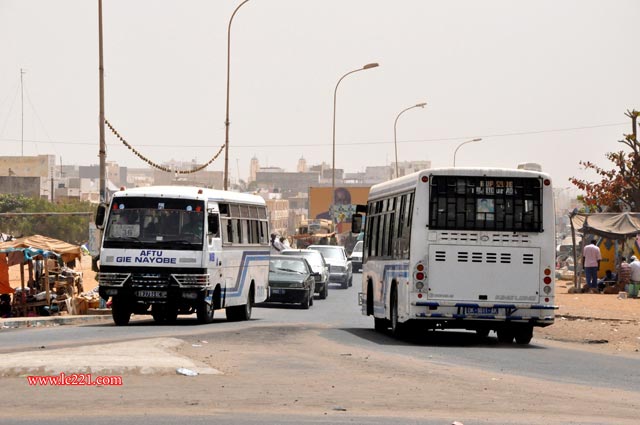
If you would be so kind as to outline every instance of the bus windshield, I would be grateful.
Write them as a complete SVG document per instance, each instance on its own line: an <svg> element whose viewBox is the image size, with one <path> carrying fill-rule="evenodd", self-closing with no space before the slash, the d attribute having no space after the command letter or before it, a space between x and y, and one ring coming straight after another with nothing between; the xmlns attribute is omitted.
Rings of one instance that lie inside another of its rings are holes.
<svg viewBox="0 0 640 425"><path fill-rule="evenodd" d="M432 175L430 179L429 218L430 229L455 230L485 230L541 232L543 219L542 214L542 179L537 177L496 177L474 176L444 176Z"/></svg>
<svg viewBox="0 0 640 425"><path fill-rule="evenodd" d="M204 202L198 200L139 197L114 198L105 231L104 247L121 247L125 245L137 244L141 246L165 246L178 249L199 249L193 245L202 247L204 236Z"/></svg>

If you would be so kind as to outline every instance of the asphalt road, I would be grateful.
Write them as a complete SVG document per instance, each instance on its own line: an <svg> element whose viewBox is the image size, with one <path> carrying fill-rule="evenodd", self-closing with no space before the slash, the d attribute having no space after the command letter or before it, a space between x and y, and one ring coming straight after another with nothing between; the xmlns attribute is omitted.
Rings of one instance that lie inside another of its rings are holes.
<svg viewBox="0 0 640 425"><path fill-rule="evenodd" d="M322 332L324 336L342 344L365 348L369 350L412 356L443 364L477 367L488 370L567 383L575 383L604 388L640 391L640 369L634 359L560 348L545 344L544 340L534 339L529 346L499 344L493 333L488 340L478 339L474 333L461 331L444 331L430 332L410 342L400 341L374 331L372 318L361 315L357 300L361 275L357 273L354 277L354 286L346 290L331 286L327 300L316 300L310 310L303 310L295 307L267 306L255 308L251 322L226 322L223 312L216 312L216 320L210 325L198 325L194 317L181 317L175 325L158 325L152 319L134 320L128 327L117 327L110 323L80 326L65 326L31 329L3 330L0 353L59 347L108 343L147 338L199 336L210 339L214 333L240 330L248 326L300 323L327 326Z"/></svg>

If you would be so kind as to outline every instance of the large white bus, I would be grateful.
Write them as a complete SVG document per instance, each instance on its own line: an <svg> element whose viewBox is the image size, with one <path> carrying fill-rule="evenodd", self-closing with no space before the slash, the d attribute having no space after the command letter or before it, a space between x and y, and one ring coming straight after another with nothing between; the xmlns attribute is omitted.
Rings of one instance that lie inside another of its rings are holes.
<svg viewBox="0 0 640 425"><path fill-rule="evenodd" d="M267 298L268 282L269 245L267 212L264 200L258 196L193 187L160 186L122 190L114 194L108 208L104 204L98 211L95 224L104 229L100 253L99 294L105 300L112 299L112 313L116 325L127 325L132 314L151 314L156 321L174 321L179 314L197 313L198 322L207 323L212 321L215 310L225 308L227 320L249 320L254 302L262 302Z"/></svg>
<svg viewBox="0 0 640 425"><path fill-rule="evenodd" d="M443 168L425 170L374 186L370 190L367 207L363 259L362 290L359 298L363 314L373 316L376 331L391 329L396 336L414 328L440 329L453 328L475 330L480 336L487 336L493 329L501 342L530 343L534 326L547 326L553 324L555 315L554 296L554 208L550 176L538 171L498 169ZM363 215L355 213L354 232L360 231Z"/></svg>

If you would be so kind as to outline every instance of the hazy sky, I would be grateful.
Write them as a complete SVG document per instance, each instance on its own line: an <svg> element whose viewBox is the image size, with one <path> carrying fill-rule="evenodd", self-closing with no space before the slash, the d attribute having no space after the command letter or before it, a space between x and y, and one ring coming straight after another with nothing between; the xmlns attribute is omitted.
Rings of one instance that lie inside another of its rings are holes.
<svg viewBox="0 0 640 425"><path fill-rule="evenodd" d="M293 172L301 155L310 163L331 162L333 91L342 74L371 62L380 62L380 67L350 75L341 82L337 97L336 166L354 172L371 165L388 165L394 160L392 124L400 110L425 100L429 106L404 113L397 124L399 160L430 160L435 167L452 165L454 149L465 140L482 136L483 141L461 147L456 160L458 166L514 167L521 162L538 162L554 178L556 187L569 186L569 176L595 177L579 169L580 158L610 167L603 154L623 147L616 141L631 130L625 109L640 108L638 26L640 22L639 0L472 0L445 1L411 0L251 0L240 9L233 22L231 46L230 177L247 179L250 158L255 155L263 166L279 166ZM239 0L104 0L106 116L132 145L156 162L171 160L207 162L224 142L227 23ZM0 140L5 155L21 155L20 68L24 68L24 155L53 154L65 164L98 164L98 83L97 0L0 0ZM146 166L108 132L108 160L132 167ZM223 154L209 169L223 170Z"/></svg>

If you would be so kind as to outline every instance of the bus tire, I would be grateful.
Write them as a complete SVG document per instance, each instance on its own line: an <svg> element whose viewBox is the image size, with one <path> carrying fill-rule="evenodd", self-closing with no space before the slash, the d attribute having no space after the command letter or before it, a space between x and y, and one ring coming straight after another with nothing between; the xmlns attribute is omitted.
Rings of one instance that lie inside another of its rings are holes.
<svg viewBox="0 0 640 425"><path fill-rule="evenodd" d="M497 337L499 342L501 343L510 344L513 342L515 335L513 329L506 327L505 328L499 329L497 331Z"/></svg>
<svg viewBox="0 0 640 425"><path fill-rule="evenodd" d="M127 302L119 298L114 298L112 304L112 315L114 322L116 326L125 326L129 324L131 313L131 309Z"/></svg>
<svg viewBox="0 0 640 425"><path fill-rule="evenodd" d="M253 285L249 292L246 304L237 306L227 307L226 309L227 321L245 321L250 320L252 312L253 300Z"/></svg>
<svg viewBox="0 0 640 425"><path fill-rule="evenodd" d="M532 338L533 334L533 327L528 325L527 326L523 326L516 331L515 334L515 340L517 344L521 345L525 345L529 344Z"/></svg>
<svg viewBox="0 0 640 425"><path fill-rule="evenodd" d="M213 304L213 300L212 298L211 303L207 303L205 299L206 297L204 293L202 298L199 302L196 312L198 322L202 324L207 324L213 321L215 309Z"/></svg>
<svg viewBox="0 0 640 425"><path fill-rule="evenodd" d="M162 323L165 322L166 318L165 310L163 305L161 304L153 304L151 311L154 321L158 323Z"/></svg>
<svg viewBox="0 0 640 425"><path fill-rule="evenodd" d="M479 338L484 339L488 338L489 332L490 334L490 329L486 328L480 328L475 330L476 334Z"/></svg>
<svg viewBox="0 0 640 425"><path fill-rule="evenodd" d="M397 289L395 285L392 288L390 299L390 305L391 309L390 316L390 320L391 334L397 338L401 338L405 336L405 332L406 324L399 322Z"/></svg>
<svg viewBox="0 0 640 425"><path fill-rule="evenodd" d="M380 332L386 332L389 326L389 323L387 319L374 317L374 327L375 331Z"/></svg>

